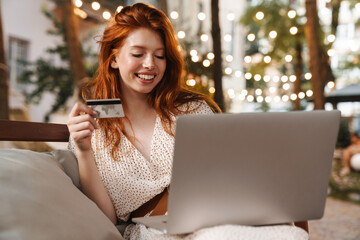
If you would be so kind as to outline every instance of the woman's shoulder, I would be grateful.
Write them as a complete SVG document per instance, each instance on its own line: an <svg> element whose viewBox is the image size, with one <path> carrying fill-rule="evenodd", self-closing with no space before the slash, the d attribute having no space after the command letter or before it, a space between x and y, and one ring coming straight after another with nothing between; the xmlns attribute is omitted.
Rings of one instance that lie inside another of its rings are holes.
<svg viewBox="0 0 360 240"><path fill-rule="evenodd" d="M179 106L178 109L182 114L213 114L213 112L212 110L205 100L196 100L194 101L190 101Z"/></svg>

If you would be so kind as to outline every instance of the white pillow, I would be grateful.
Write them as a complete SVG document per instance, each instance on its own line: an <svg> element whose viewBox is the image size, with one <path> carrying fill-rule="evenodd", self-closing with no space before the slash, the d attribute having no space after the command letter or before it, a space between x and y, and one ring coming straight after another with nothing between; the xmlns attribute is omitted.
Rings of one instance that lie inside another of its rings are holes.
<svg viewBox="0 0 360 240"><path fill-rule="evenodd" d="M65 173L53 155L25 150L9 149L0 149L0 239L21 239L34 240L49 239L56 240L73 239L80 240L123 239L117 229L112 223L93 202L86 197L80 190L73 185L72 181Z"/></svg>

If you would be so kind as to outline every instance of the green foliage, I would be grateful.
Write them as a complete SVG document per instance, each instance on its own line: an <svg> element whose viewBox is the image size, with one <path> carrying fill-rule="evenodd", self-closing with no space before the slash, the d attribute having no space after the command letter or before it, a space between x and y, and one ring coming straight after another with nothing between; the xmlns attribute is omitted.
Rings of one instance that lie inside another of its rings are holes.
<svg viewBox="0 0 360 240"><path fill-rule="evenodd" d="M55 112L64 107L68 99L72 97L74 92L74 81L70 70L69 61L69 55L65 41L65 31L63 23L51 12L44 6L42 10L43 14L53 23L53 29L47 30L47 34L61 37L62 41L55 46L47 49L48 58L41 57L34 62L22 62L26 67L26 69L18 79L19 82L25 84L31 84L33 87L30 92L24 92L29 103L38 104L45 93L49 92L54 93L55 101L50 110L44 117L44 121L49 121L50 115ZM93 60L96 55L92 53L92 49L88 47L87 51L83 51L83 56L85 56L92 60L88 62L86 66L89 76L93 75L96 68L96 61ZM52 61L55 59L61 59L61 64L56 64Z"/></svg>

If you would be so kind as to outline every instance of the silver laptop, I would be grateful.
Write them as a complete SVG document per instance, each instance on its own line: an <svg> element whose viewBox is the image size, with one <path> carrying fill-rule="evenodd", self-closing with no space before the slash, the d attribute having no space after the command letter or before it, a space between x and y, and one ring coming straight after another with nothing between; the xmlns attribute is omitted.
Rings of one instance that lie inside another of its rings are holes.
<svg viewBox="0 0 360 240"><path fill-rule="evenodd" d="M190 115L180 116L177 121L175 143L173 168L167 215L132 219L133 222L140 223L173 234L192 232L201 228L224 224L257 225L276 224L322 218L327 194L327 189L338 131L340 116L340 111L313 111L311 112L251 113L207 115Z"/></svg>

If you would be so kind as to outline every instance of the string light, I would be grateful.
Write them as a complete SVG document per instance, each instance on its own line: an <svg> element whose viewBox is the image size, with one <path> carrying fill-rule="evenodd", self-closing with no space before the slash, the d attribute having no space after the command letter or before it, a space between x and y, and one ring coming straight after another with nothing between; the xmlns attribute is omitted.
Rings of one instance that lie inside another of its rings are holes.
<svg viewBox="0 0 360 240"><path fill-rule="evenodd" d="M265 64L266 63L270 63L272 59L271 58L270 56L265 56L264 59Z"/></svg>
<svg viewBox="0 0 360 240"><path fill-rule="evenodd" d="M290 99L293 101L295 101L297 98L297 94L294 93L290 95Z"/></svg>
<svg viewBox="0 0 360 240"><path fill-rule="evenodd" d="M250 95L248 95L246 99L247 99L248 102L253 102L254 100L254 96Z"/></svg>
<svg viewBox="0 0 360 240"><path fill-rule="evenodd" d="M206 14L203 12L199 12L197 16L200 21L202 21L206 19Z"/></svg>
<svg viewBox="0 0 360 240"><path fill-rule="evenodd" d="M265 102L270 103L272 100L273 99L269 96L268 96L266 97L265 98Z"/></svg>
<svg viewBox="0 0 360 240"><path fill-rule="evenodd" d="M274 87L270 87L269 89L270 93L275 93L276 92L276 88Z"/></svg>
<svg viewBox="0 0 360 240"><path fill-rule="evenodd" d="M258 96L256 99L258 103L262 103L264 100L265 99L261 96Z"/></svg>
<svg viewBox="0 0 360 240"><path fill-rule="evenodd" d="M241 96L242 95L246 96L248 93L249 92L245 89L244 88L241 92Z"/></svg>
<svg viewBox="0 0 360 240"><path fill-rule="evenodd" d="M256 74L255 76L254 74L254 80L256 81L260 81L261 79L261 75L260 74Z"/></svg>
<svg viewBox="0 0 360 240"><path fill-rule="evenodd" d="M225 58L227 62L232 62L233 60L233 56L231 55L227 55L226 58Z"/></svg>
<svg viewBox="0 0 360 240"><path fill-rule="evenodd" d="M191 58L193 62L198 62L199 60L199 56L195 55L196 56L192 56L192 58Z"/></svg>
<svg viewBox="0 0 360 240"><path fill-rule="evenodd" d="M295 75L291 75L289 78L290 82L295 82L297 78L296 77Z"/></svg>
<svg viewBox="0 0 360 240"><path fill-rule="evenodd" d="M170 17L175 20L178 19L179 15L177 11L173 11L170 13Z"/></svg>
<svg viewBox="0 0 360 240"><path fill-rule="evenodd" d="M228 13L227 15L227 19L230 21L234 21L235 19L235 14L233 13Z"/></svg>
<svg viewBox="0 0 360 240"><path fill-rule="evenodd" d="M177 35L180 39L184 39L186 35L184 31L179 31Z"/></svg>
<svg viewBox="0 0 360 240"><path fill-rule="evenodd" d="M214 59L215 56L214 53L210 52L207 54L207 58L210 60Z"/></svg>
<svg viewBox="0 0 360 240"><path fill-rule="evenodd" d="M285 83L286 82L288 81L288 76L284 75L281 77L281 81Z"/></svg>
<svg viewBox="0 0 360 240"><path fill-rule="evenodd" d="M226 34L224 37L225 42L231 42L232 38L233 37L229 34Z"/></svg>
<svg viewBox="0 0 360 240"><path fill-rule="evenodd" d="M277 32L275 30L271 30L273 31L270 31L269 36L271 39L275 39L277 36Z"/></svg>
<svg viewBox="0 0 360 240"><path fill-rule="evenodd" d="M84 3L80 0L75 0L74 3L76 7L80 8L83 4Z"/></svg>
<svg viewBox="0 0 360 240"><path fill-rule="evenodd" d="M233 96L235 96L235 92L234 89L230 89L232 88L228 89L228 91L227 92L230 97Z"/></svg>
<svg viewBox="0 0 360 240"><path fill-rule="evenodd" d="M279 96L275 96L274 99L274 101L278 103L279 101L280 103L281 98Z"/></svg>
<svg viewBox="0 0 360 240"><path fill-rule="evenodd" d="M304 76L306 80L310 80L312 77L312 75L309 71L307 74L306 72Z"/></svg>
<svg viewBox="0 0 360 240"><path fill-rule="evenodd" d="M225 72L228 76L229 75L232 73L232 69L230 67L226 67L228 68L225 68Z"/></svg>
<svg viewBox="0 0 360 240"><path fill-rule="evenodd" d="M190 50L190 54L191 56L195 56L199 53L194 49L191 49L193 50Z"/></svg>
<svg viewBox="0 0 360 240"><path fill-rule="evenodd" d="M245 95L241 94L239 96L238 94L238 98L241 102L242 101L245 99Z"/></svg>
<svg viewBox="0 0 360 240"><path fill-rule="evenodd" d="M248 72L248 73L245 74L245 79L250 80L252 78L252 74Z"/></svg>
<svg viewBox="0 0 360 240"><path fill-rule="evenodd" d="M188 79L188 85L193 87L194 86L196 85L196 81L194 79L190 79L189 81Z"/></svg>
<svg viewBox="0 0 360 240"><path fill-rule="evenodd" d="M111 18L111 13L108 11L104 11L102 15L104 19L106 19L107 20Z"/></svg>
<svg viewBox="0 0 360 240"><path fill-rule="evenodd" d="M100 3L95 1L94 3L93 1L91 5L93 9L94 10L96 11L99 10L101 6L100 7Z"/></svg>
<svg viewBox="0 0 360 240"><path fill-rule="evenodd" d="M331 89L333 89L335 87L335 83L333 81L329 81L327 84L327 86Z"/></svg>
<svg viewBox="0 0 360 240"><path fill-rule="evenodd" d="M305 97L305 93L304 92L300 92L298 95L299 99L303 99Z"/></svg>
<svg viewBox="0 0 360 240"><path fill-rule="evenodd" d="M242 72L240 70L236 70L235 72L235 76L238 78L240 78L242 76Z"/></svg>
<svg viewBox="0 0 360 240"><path fill-rule="evenodd" d="M273 80L275 83L279 82L280 78L279 76L275 76L274 75Z"/></svg>
<svg viewBox="0 0 360 240"><path fill-rule="evenodd" d="M203 66L205 67L209 67L210 65L210 61L207 59L206 58L203 62Z"/></svg>
<svg viewBox="0 0 360 240"><path fill-rule="evenodd" d="M289 63L290 62L294 59L293 58L291 55L286 55L285 57L285 61Z"/></svg>
<svg viewBox="0 0 360 240"><path fill-rule="evenodd" d="M264 15L265 16L263 12L260 11L256 13L256 17L259 21L260 20L264 19Z"/></svg>
<svg viewBox="0 0 360 240"><path fill-rule="evenodd" d="M252 59L252 57L250 56L245 56L244 59L245 63L251 63Z"/></svg>
<svg viewBox="0 0 360 240"><path fill-rule="evenodd" d="M289 100L289 96L285 95L282 96L282 101L284 102L288 102Z"/></svg>
<svg viewBox="0 0 360 240"><path fill-rule="evenodd" d="M307 96L310 97L313 95L313 91L311 90L307 90L306 93Z"/></svg>
<svg viewBox="0 0 360 240"><path fill-rule="evenodd" d="M289 90L290 89L290 85L287 83L286 82L283 86L284 91L285 90Z"/></svg>
<svg viewBox="0 0 360 240"><path fill-rule="evenodd" d="M292 35L294 35L298 33L298 28L294 26L289 29L291 30L289 30Z"/></svg>
<svg viewBox="0 0 360 240"><path fill-rule="evenodd" d="M269 82L270 80L270 76L269 75L265 75L263 78L263 79L265 82Z"/></svg>
<svg viewBox="0 0 360 240"><path fill-rule="evenodd" d="M87 17L87 13L84 11L78 8L74 8L74 13L82 18L82 19L86 19Z"/></svg>
<svg viewBox="0 0 360 240"><path fill-rule="evenodd" d="M334 34L331 34L327 36L328 43L329 42L331 43L335 41L336 37Z"/></svg>
<svg viewBox="0 0 360 240"><path fill-rule="evenodd" d="M121 5L117 7L117 11L118 13L123 9L123 5L122 7Z"/></svg>
<svg viewBox="0 0 360 240"><path fill-rule="evenodd" d="M295 18L297 14L295 10L290 10L288 13L288 17L292 19L294 19Z"/></svg>
<svg viewBox="0 0 360 240"><path fill-rule="evenodd" d="M257 38L256 37L254 33L251 33L247 35L247 37L248 41L252 42L253 41Z"/></svg>
<svg viewBox="0 0 360 240"><path fill-rule="evenodd" d="M333 56L335 55L335 50L333 49L329 49L327 52L328 56L332 57Z"/></svg>
<svg viewBox="0 0 360 240"><path fill-rule="evenodd" d="M215 93L215 88L214 87L210 87L209 90L209 91L211 94Z"/></svg>
<svg viewBox="0 0 360 240"><path fill-rule="evenodd" d="M260 89L256 89L255 94L257 95L261 95L262 94L262 90Z"/></svg>
<svg viewBox="0 0 360 240"><path fill-rule="evenodd" d="M208 41L208 35L206 34L202 34L200 37L201 41L205 42Z"/></svg>

